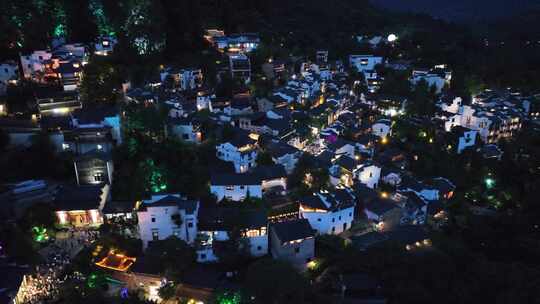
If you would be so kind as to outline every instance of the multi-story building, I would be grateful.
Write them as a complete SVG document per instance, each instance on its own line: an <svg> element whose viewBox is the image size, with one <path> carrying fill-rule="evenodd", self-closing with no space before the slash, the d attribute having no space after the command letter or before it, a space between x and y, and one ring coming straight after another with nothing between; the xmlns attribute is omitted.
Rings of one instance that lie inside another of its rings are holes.
<svg viewBox="0 0 540 304"><path fill-rule="evenodd" d="M240 173L245 173L251 168L256 166L257 150L257 141L251 138L247 132L239 130L234 135L232 140L217 145L216 149L218 158L224 161L231 162L234 164L235 172Z"/></svg>
<svg viewBox="0 0 540 304"><path fill-rule="evenodd" d="M331 192L322 191L319 193L304 197L299 200L299 217L308 220L310 225L320 234L339 234L351 228L354 218L356 201L351 193L344 189L337 189Z"/></svg>
<svg viewBox="0 0 540 304"><path fill-rule="evenodd" d="M174 236L192 245L197 235L199 205L199 201L188 200L184 198L179 194L161 194L159 195L154 195L149 199L143 201L137 213L140 237L143 243L143 248L147 249L149 242L163 240L169 237Z"/></svg>
<svg viewBox="0 0 540 304"><path fill-rule="evenodd" d="M215 262L219 260L219 250L231 250L231 248L219 245L230 240L232 231L237 229L240 233L239 247L238 250L246 253L254 257L262 256L268 254L268 220L264 211L260 210L242 210L238 208L207 208L201 210L199 214L198 233L198 241L195 245L197 253L197 262Z"/></svg>

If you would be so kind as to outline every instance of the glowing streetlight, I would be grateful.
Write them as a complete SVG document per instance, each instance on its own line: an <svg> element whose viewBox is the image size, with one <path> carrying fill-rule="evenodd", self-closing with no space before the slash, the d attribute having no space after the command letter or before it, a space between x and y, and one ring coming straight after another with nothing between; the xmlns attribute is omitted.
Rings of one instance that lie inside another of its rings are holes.
<svg viewBox="0 0 540 304"><path fill-rule="evenodd" d="M484 181L486 186L489 189L493 188L493 187L495 184L495 180L493 178L489 177L487 179L486 177Z"/></svg>
<svg viewBox="0 0 540 304"><path fill-rule="evenodd" d="M393 43L391 42L395 42L398 38L398 36L394 34L389 34L387 38L388 42Z"/></svg>

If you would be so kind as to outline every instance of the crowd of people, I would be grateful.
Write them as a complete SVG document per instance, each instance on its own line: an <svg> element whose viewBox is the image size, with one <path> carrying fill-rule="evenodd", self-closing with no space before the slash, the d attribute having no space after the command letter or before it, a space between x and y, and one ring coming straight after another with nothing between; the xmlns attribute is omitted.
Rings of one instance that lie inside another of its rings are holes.
<svg viewBox="0 0 540 304"><path fill-rule="evenodd" d="M33 274L26 275L17 295L18 302L33 304L50 302L58 296L59 288L68 280L83 280L82 274L75 272L70 274L66 270L66 266L70 264L72 259L83 247L88 246L98 238L98 231L88 231L76 229L71 229L67 232L67 236L63 238L57 238L54 243L48 246L48 250L44 254L45 263L37 266Z"/></svg>

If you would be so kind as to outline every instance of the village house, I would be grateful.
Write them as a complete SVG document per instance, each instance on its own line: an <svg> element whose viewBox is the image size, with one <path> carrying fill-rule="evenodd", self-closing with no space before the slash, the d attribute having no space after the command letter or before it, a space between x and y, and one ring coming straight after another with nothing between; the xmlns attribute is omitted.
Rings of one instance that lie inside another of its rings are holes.
<svg viewBox="0 0 540 304"><path fill-rule="evenodd" d="M240 173L245 173L251 168L256 166L257 150L257 141L251 137L249 133L236 128L232 139L217 145L216 149L218 158L224 161L231 162L234 164L235 172Z"/></svg>
<svg viewBox="0 0 540 304"><path fill-rule="evenodd" d="M256 174L248 173L244 173L240 174L215 174L211 175L210 188L211 193L216 196L218 203L224 199L232 201L242 201L248 197L258 198L262 198L262 186L260 178Z"/></svg>
<svg viewBox="0 0 540 304"><path fill-rule="evenodd" d="M273 161L277 164L282 165L288 174L292 173L302 153L301 151L294 147L284 142L277 140L272 140L264 147L264 151L268 152L271 156Z"/></svg>
<svg viewBox="0 0 540 304"><path fill-rule="evenodd" d="M147 200L143 200L137 213L139 231L141 239L143 243L143 248L147 248L150 242L154 241L163 240L171 236L175 236L180 239L190 244L194 243L197 233L197 227L199 207L199 202L185 199L179 194L161 194L153 196Z"/></svg>
<svg viewBox="0 0 540 304"><path fill-rule="evenodd" d="M244 251L251 256L256 257L262 256L268 254L268 221L265 212L261 210L243 210L239 208L202 208L199 213L197 242L195 246L197 253L197 261L202 263L211 262L215 262L219 260L219 250L228 250L220 247L223 243L230 240L232 231L237 229L240 233L240 246L239 251Z"/></svg>
<svg viewBox="0 0 540 304"><path fill-rule="evenodd" d="M330 192L323 191L312 195L303 197L299 199L299 217L308 220L310 225L316 230L318 234L339 234L351 228L354 217L356 203L353 195L344 189L337 189Z"/></svg>
<svg viewBox="0 0 540 304"><path fill-rule="evenodd" d="M430 69L419 69L413 70L411 76L410 81L413 85L417 85L422 80L426 82L429 87L436 87L436 93L441 93L443 88L447 85L449 85L452 78L452 72L444 65L437 65Z"/></svg>
<svg viewBox="0 0 540 304"><path fill-rule="evenodd" d="M201 69L185 68L187 69L177 69L169 67L164 69L160 73L160 79L162 84L167 83L171 85L170 89L175 89L181 91L194 90L201 87L203 83L203 75Z"/></svg>
<svg viewBox="0 0 540 304"><path fill-rule="evenodd" d="M373 134L379 137L384 140L385 139L392 135L392 122L388 119L380 119L373 124L371 128L372 130L372 134Z"/></svg>
<svg viewBox="0 0 540 304"><path fill-rule="evenodd" d="M35 97L38 110L41 116L45 116L49 115L58 116L66 115L75 110L82 108L82 103L80 100L79 93L76 91L59 91L51 89L39 89L36 93Z"/></svg>
<svg viewBox="0 0 540 304"><path fill-rule="evenodd" d="M13 61L6 62L0 63L0 97L6 94L7 89L10 84L16 84L18 80L19 76L18 74L19 70L18 64ZM1 116L3 111L0 109L0 114Z"/></svg>
<svg viewBox="0 0 540 304"><path fill-rule="evenodd" d="M63 226L68 225L81 228L88 227L95 227L103 224L103 217L101 211L110 197L110 187L108 184L100 185L82 186L78 187L74 186L62 186L56 194L53 204L58 224Z"/></svg>
<svg viewBox="0 0 540 304"><path fill-rule="evenodd" d="M363 72L367 70L374 70L376 66L383 63L383 58L378 56L370 55L350 55L349 58L349 62L350 66L356 68L358 72Z"/></svg>
<svg viewBox="0 0 540 304"><path fill-rule="evenodd" d="M118 42L116 38L112 37L99 37L95 40L97 41L94 43L94 54L100 56L107 56L111 55L114 49L114 47Z"/></svg>
<svg viewBox="0 0 540 304"><path fill-rule="evenodd" d="M75 156L73 161L74 165L76 179L78 185L107 184L112 184L113 176L113 164L111 155L112 154L97 150L93 150L80 155Z"/></svg>
<svg viewBox="0 0 540 304"><path fill-rule="evenodd" d="M246 84L250 82L251 78L251 65L249 57L244 54L229 54L229 69L232 79L238 79L242 81Z"/></svg>
<svg viewBox="0 0 540 304"><path fill-rule="evenodd" d="M293 220L283 221L271 224L270 229L270 237L271 253L273 258L287 261L296 266L303 267L313 259L315 255L315 233L307 219L297 219Z"/></svg>

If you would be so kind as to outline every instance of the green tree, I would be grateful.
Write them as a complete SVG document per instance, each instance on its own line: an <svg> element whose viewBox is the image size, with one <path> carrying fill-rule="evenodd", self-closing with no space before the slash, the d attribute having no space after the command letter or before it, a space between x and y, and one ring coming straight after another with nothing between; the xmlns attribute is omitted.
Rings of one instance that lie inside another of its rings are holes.
<svg viewBox="0 0 540 304"><path fill-rule="evenodd" d="M7 149L8 145L9 147L10 139L9 135L5 130L1 129L0 129L0 152L2 152Z"/></svg>
<svg viewBox="0 0 540 304"><path fill-rule="evenodd" d="M434 113L436 108L435 101L435 94L433 88L430 88L427 82L421 79L415 86L411 94L411 98L407 101L407 114L410 115L428 116L431 117Z"/></svg>
<svg viewBox="0 0 540 304"><path fill-rule="evenodd" d="M303 303L308 292L308 284L303 276L302 276L289 264L282 261L266 258L257 261L250 265L247 271L245 282L247 289L254 297L255 303Z"/></svg>
<svg viewBox="0 0 540 304"><path fill-rule="evenodd" d="M257 165L262 166L266 166L273 165L275 164L270 153L266 152L259 152L256 160Z"/></svg>
<svg viewBox="0 0 540 304"><path fill-rule="evenodd" d="M187 270L194 265L196 258L196 254L193 248L183 241L174 236L172 236L164 240L152 242L146 251L146 257L155 264L156 269L163 273L166 277L174 281L180 281Z"/></svg>
<svg viewBox="0 0 540 304"><path fill-rule="evenodd" d="M115 103L121 95L120 88L122 81L118 69L108 58L96 56L84 67L84 76L81 85L81 96L84 101L93 103L106 102Z"/></svg>

